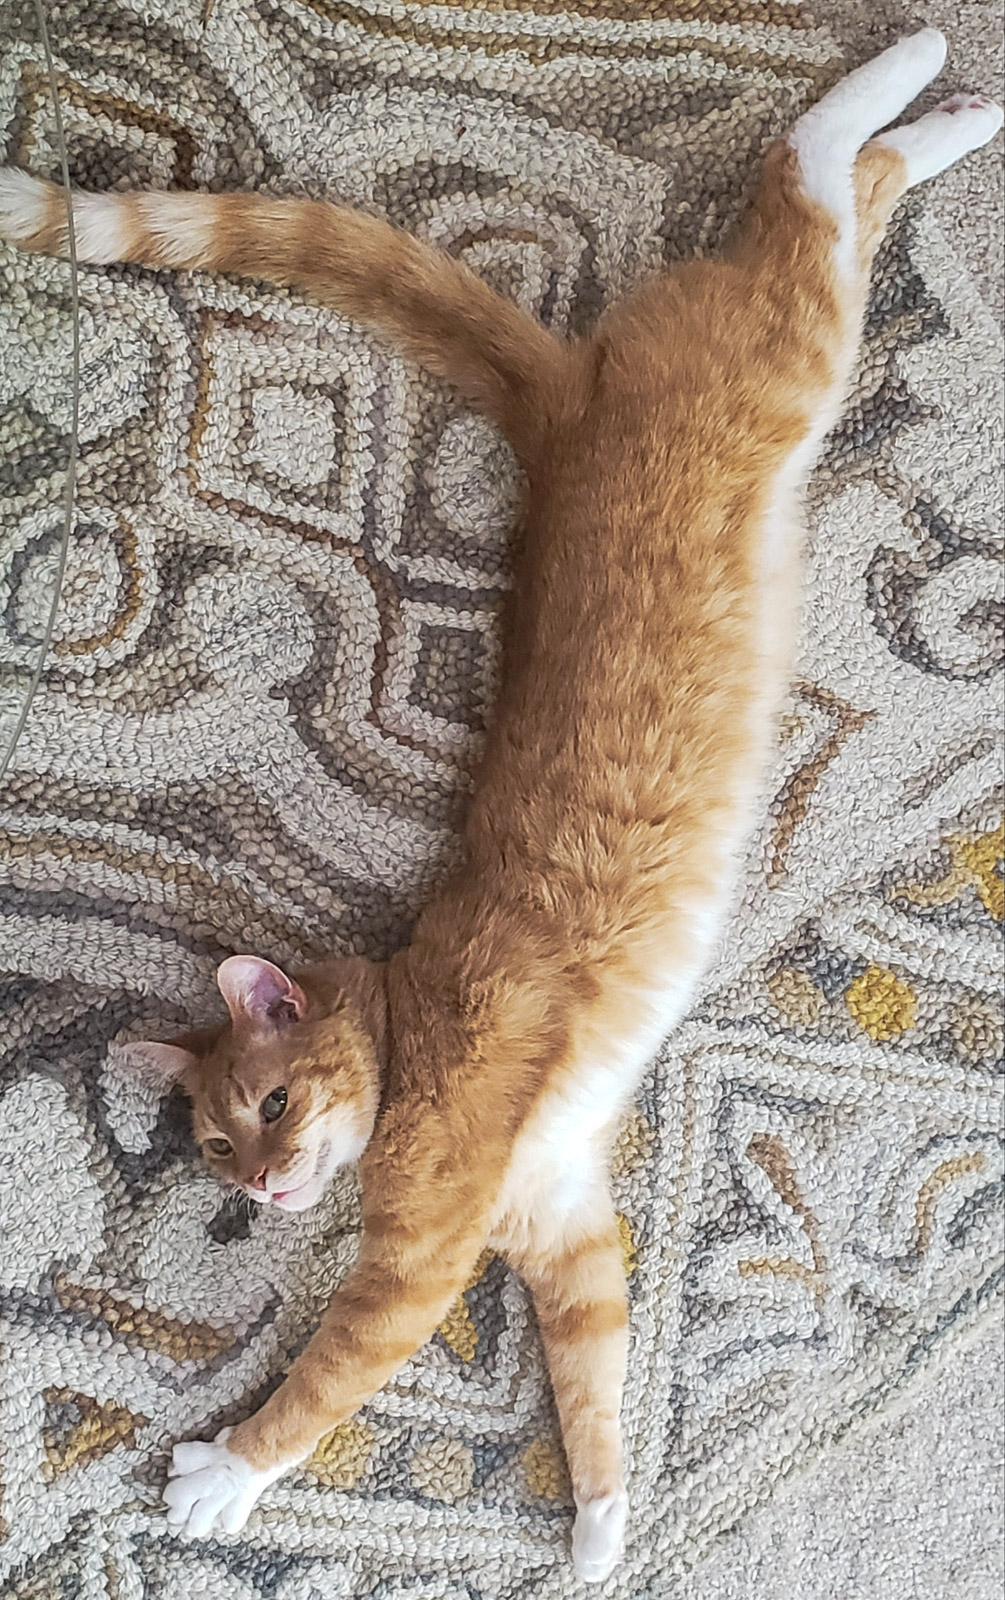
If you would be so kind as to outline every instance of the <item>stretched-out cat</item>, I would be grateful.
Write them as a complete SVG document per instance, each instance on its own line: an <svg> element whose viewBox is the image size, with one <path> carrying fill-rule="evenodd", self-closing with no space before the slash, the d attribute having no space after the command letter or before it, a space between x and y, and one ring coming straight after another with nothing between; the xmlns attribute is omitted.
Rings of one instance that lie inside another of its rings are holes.
<svg viewBox="0 0 1005 1600"><path fill-rule="evenodd" d="M619 1559L627 1516L619 1416L628 1342L626 1287L606 1168L613 1131L652 1054L682 1016L717 938L757 799L793 652L798 611L799 490L839 409L858 345L872 259L899 196L993 136L1003 114L982 96L956 96L910 125L879 134L942 68L944 39L926 29L848 76L769 151L753 211L720 261L694 261L654 279L575 342L557 338L457 263L373 218L336 205L241 194L71 195L77 259L241 273L297 287L374 326L455 387L509 437L527 477L520 556L501 692L468 816L462 865L420 918L411 943L383 965L352 957L292 975L251 954L225 960L217 975L230 1018L171 1043L135 1047L192 1098L194 1134L213 1170L260 1202L299 1212L316 1203L340 1164L361 1160L363 1231L357 1262L281 1386L253 1416L210 1441L177 1444L165 1496L172 1525L194 1535L240 1530L263 1490L369 1399L434 1331L489 1243L530 1285L548 1361L577 1508L571 1549L578 1574L600 1581ZM27 249L67 255L67 197L60 188L10 168L0 174L0 234Z"/></svg>

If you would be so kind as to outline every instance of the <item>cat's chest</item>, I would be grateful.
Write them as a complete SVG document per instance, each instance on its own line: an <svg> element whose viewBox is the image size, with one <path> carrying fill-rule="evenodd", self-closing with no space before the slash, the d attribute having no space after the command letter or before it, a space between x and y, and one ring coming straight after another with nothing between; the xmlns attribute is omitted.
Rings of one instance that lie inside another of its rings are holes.
<svg viewBox="0 0 1005 1600"><path fill-rule="evenodd" d="M511 1235L559 1233L606 1193L606 1169L613 1135L620 1117L647 1064L678 1019L689 994L697 964L692 947L691 962L652 963L636 983L617 990L582 1019L566 1065L540 1097L516 1139L495 1213L495 1224L500 1236L508 1231Z"/></svg>
<svg viewBox="0 0 1005 1600"><path fill-rule="evenodd" d="M545 1093L516 1141L495 1212L493 1234L500 1246L518 1247L522 1234L532 1226L537 1239L550 1222L558 1231L590 1202L605 1167L612 1129L622 1110L626 1096L625 1074L619 1061L586 1067Z"/></svg>

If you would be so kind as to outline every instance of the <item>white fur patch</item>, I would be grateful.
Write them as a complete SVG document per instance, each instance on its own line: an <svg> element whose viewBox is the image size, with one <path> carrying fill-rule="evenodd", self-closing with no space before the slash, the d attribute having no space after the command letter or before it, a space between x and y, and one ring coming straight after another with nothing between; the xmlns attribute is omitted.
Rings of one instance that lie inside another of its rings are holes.
<svg viewBox="0 0 1005 1600"><path fill-rule="evenodd" d="M53 187L46 182L16 168L2 168L0 172L0 237L19 243L28 243L48 221L50 198Z"/></svg>
<svg viewBox="0 0 1005 1600"><path fill-rule="evenodd" d="M211 259L217 215L216 201L213 196L193 193L182 194L153 192L138 197L138 209L141 220L156 241L158 257L165 265L175 267L197 267Z"/></svg>
<svg viewBox="0 0 1005 1600"><path fill-rule="evenodd" d="M851 171L856 150L836 148L832 131L825 116L819 114L825 105L822 101L821 106L801 117L789 135L789 140L798 158L802 184L808 196L825 209L837 224L839 232L837 251L839 270L846 274L853 264L855 253L856 221L855 197Z"/></svg>
<svg viewBox="0 0 1005 1600"><path fill-rule="evenodd" d="M121 259L127 247L128 235L123 225L122 203L118 195L75 193L73 199L73 215L76 253L81 261L96 264L103 264Z"/></svg>
<svg viewBox="0 0 1005 1600"><path fill-rule="evenodd" d="M772 593L773 586L783 572L789 568L799 539L799 521L798 508L807 479L817 457L821 442L833 420L834 407L821 412L814 427L791 453L776 476L769 505L765 513L759 552L759 577L765 591L764 600L776 613L774 620L777 624L777 596Z"/></svg>
<svg viewBox="0 0 1005 1600"><path fill-rule="evenodd" d="M577 1515L574 1524L572 1546L573 1562L577 1577L588 1583L601 1582L610 1574L622 1554L628 1509L627 1495L622 1492L586 1501L577 1500Z"/></svg>
<svg viewBox="0 0 1005 1600"><path fill-rule="evenodd" d="M205 1537L215 1529L232 1534L241 1531L261 1493L288 1468L284 1466L257 1472L244 1458L229 1450L224 1442L231 1429L224 1429L213 1442L186 1442L175 1446L167 1485L164 1490L168 1521L174 1531L192 1537Z"/></svg>
<svg viewBox="0 0 1005 1600"><path fill-rule="evenodd" d="M957 94L915 122L880 135L877 142L898 151L904 158L909 186L913 186L936 175L964 156L988 142L1002 126L1005 114L995 103L982 95Z"/></svg>

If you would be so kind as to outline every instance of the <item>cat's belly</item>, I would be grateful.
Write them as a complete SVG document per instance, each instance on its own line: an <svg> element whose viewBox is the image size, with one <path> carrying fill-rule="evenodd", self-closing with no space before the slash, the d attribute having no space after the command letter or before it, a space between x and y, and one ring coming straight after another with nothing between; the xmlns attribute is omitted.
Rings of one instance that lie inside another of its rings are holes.
<svg viewBox="0 0 1005 1600"><path fill-rule="evenodd" d="M764 520L755 681L744 710L749 744L710 807L702 837L692 841L697 862L686 890L667 867L667 900L641 913L643 888L629 907L632 934L587 959L591 976L599 979L600 995L573 1023L570 1049L517 1137L494 1215L493 1242L501 1249L544 1248L588 1222L589 1211L608 1207L607 1163L618 1122L649 1064L688 1011L722 929L735 886L740 855L757 798L791 648L797 517L788 477L783 474ZM666 855L674 862L677 840L670 840Z"/></svg>

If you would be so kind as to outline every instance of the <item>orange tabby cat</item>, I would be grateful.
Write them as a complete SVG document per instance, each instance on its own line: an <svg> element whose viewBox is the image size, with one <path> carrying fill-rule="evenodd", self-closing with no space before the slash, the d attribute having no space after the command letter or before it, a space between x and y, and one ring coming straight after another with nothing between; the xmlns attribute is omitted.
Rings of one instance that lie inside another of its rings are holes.
<svg viewBox="0 0 1005 1600"><path fill-rule="evenodd" d="M993 136L1003 114L981 97L957 96L911 125L874 137L942 67L945 41L929 29L903 41L838 85L769 154L754 211L725 260L691 263L647 285L582 341L564 344L457 264L370 217L330 205L243 195L73 195L77 257L240 272L299 287L384 330L494 420L513 442L528 479L522 551L503 692L468 820L465 863L419 921L412 944L383 967L353 958L293 977L253 956L233 956L218 972L231 1020L174 1044L139 1047L192 1096L195 1134L213 1168L258 1200L297 1211L315 1203L338 1164L362 1157L364 1228L358 1262L281 1387L255 1415L210 1443L178 1444L166 1496L171 1522L193 1534L240 1529L261 1491L364 1403L437 1327L487 1241L529 1282L549 1363L577 1505L572 1558L583 1579L601 1580L618 1560L627 1516L618 1419L627 1347L626 1285L605 1168L613 1130L652 1053L681 1016L711 951L761 778L794 641L799 489L840 403L858 343L871 259L900 194ZM27 248L67 254L64 192L11 170L0 176L0 232Z"/></svg>

